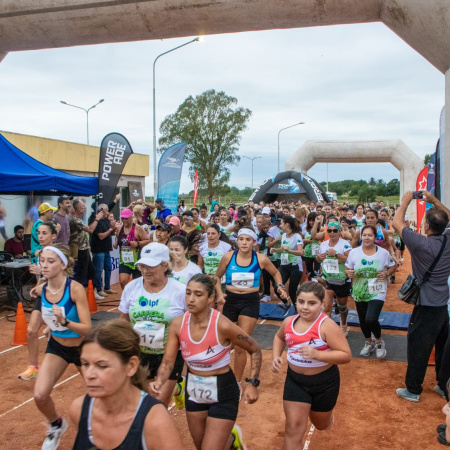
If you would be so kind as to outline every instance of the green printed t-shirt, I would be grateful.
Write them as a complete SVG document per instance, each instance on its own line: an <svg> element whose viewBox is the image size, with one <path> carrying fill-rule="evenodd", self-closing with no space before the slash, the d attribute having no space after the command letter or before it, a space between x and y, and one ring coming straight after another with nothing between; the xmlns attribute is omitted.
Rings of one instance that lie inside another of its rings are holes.
<svg viewBox="0 0 450 450"><path fill-rule="evenodd" d="M338 261L337 256L327 256L322 263L322 274L323 276L329 284L338 285L343 285L346 281L347 277L345 275L345 264ZM328 240L321 243L319 249L319 254L326 253L327 249L335 250L337 254L345 254L349 250L351 250L351 246L348 241L340 238L334 247L330 247L330 241Z"/></svg>
<svg viewBox="0 0 450 450"><path fill-rule="evenodd" d="M303 241L301 237L298 233L294 233L289 239L286 234L282 235L281 245L285 245L291 250L298 250L298 245L302 245ZM285 252L282 252L281 257L281 265L296 264L301 263L301 257Z"/></svg>
<svg viewBox="0 0 450 450"><path fill-rule="evenodd" d="M231 248L231 245L220 240L218 246L214 248L208 248L208 242L201 246L199 250L204 262L204 272L207 274L215 274L217 270L219 264L224 254L228 252Z"/></svg>
<svg viewBox="0 0 450 450"><path fill-rule="evenodd" d="M282 237L283 233L279 227L275 225L275 226L271 227L268 232L268 236L273 238L274 239L278 239L281 235ZM270 260L275 261L273 260L277 260L281 258L281 254L276 252L272 254L269 253ZM273 248L277 248L277 249L281 247L281 241L276 244Z"/></svg>
<svg viewBox="0 0 450 450"><path fill-rule="evenodd" d="M118 308L120 312L129 315L131 324L134 329L140 336L140 347L142 352L148 354L164 354L170 324L173 320L186 312L185 295L186 286L173 279L168 278L166 286L160 292L154 293L150 293L145 290L143 285L144 279L141 277L127 284L122 294L120 304Z"/></svg>
<svg viewBox="0 0 450 450"><path fill-rule="evenodd" d="M363 251L362 247L358 247L352 250L349 254L345 265L348 268L355 271L352 288L353 296L356 301L363 302L367 302L371 300L380 300L385 301L387 288L387 280L381 281L377 279L377 272L386 270L390 267L394 266L395 264L388 251L376 245L377 249L374 255L366 255Z"/></svg>
<svg viewBox="0 0 450 450"><path fill-rule="evenodd" d="M320 241L316 240L312 240L311 243L305 245L304 248L304 257L309 258L314 258L317 256L320 244ZM311 232L306 232L305 237L305 239L311 240Z"/></svg>

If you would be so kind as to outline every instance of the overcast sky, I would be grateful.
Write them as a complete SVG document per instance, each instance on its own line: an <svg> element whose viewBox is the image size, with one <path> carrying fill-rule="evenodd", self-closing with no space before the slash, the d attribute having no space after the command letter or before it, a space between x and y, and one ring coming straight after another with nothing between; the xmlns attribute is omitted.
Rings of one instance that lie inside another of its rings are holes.
<svg viewBox="0 0 450 450"><path fill-rule="evenodd" d="M263 157L254 162L254 187L277 173L277 136L280 129L301 121L306 124L283 131L280 138L282 171L285 161L307 140L356 140L401 139L421 157L434 151L439 132L439 115L444 102L444 76L382 23L365 24L206 36L204 42L191 44L159 59L156 68L156 110L157 128L166 115L173 113L186 97L199 94L211 88L238 98L238 104L253 111L247 131L243 133L239 155ZM8 54L0 65L0 130L83 143L87 142L85 112L60 104L60 100L87 108L103 97L104 102L89 113L90 145L98 145L108 132L117 131L127 136L135 152L152 154L152 64L156 56L192 38L90 46L14 53ZM389 164L335 164L329 163L329 180L382 178L387 181L398 177L398 171ZM233 167L230 184L242 188L251 184L251 162L243 158L238 167ZM326 179L326 164L317 164L308 173L319 182ZM187 192L192 188L185 163L180 191ZM153 179L147 179L147 195L153 195Z"/></svg>

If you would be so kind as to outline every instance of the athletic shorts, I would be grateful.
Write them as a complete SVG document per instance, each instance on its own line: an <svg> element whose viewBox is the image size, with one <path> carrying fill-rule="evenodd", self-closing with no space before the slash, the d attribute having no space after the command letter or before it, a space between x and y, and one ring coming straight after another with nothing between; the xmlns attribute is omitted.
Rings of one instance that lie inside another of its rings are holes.
<svg viewBox="0 0 450 450"><path fill-rule="evenodd" d="M237 322L240 315L258 319L260 306L259 293L258 291L247 294L238 294L227 291L225 291L226 296L223 311L224 316L233 322Z"/></svg>
<svg viewBox="0 0 450 450"><path fill-rule="evenodd" d="M189 395L186 389L185 397L186 401L185 403L187 412L191 412L208 411L208 417L235 421L238 413L239 397L240 394L237 382L233 372L230 370L226 373L217 375L218 402L209 404L197 403L189 399ZM186 382L186 387L190 376L188 371Z"/></svg>
<svg viewBox="0 0 450 450"><path fill-rule="evenodd" d="M141 353L141 364L148 372L147 378L151 379L155 378L164 356L164 354L149 354ZM179 350L177 354L173 370L169 377L169 380L178 380L181 376L183 369L184 361L181 354L181 350Z"/></svg>
<svg viewBox="0 0 450 450"><path fill-rule="evenodd" d="M335 285L327 283L326 288L326 290L330 290L334 291L334 292L338 298L343 298L347 297L351 295L351 282L345 282L345 284L341 285Z"/></svg>
<svg viewBox="0 0 450 450"><path fill-rule="evenodd" d="M311 404L311 410L317 412L329 412L335 407L339 393L340 383L340 374L337 365L333 365L325 371L315 375L306 375L297 373L288 367L284 389L283 400Z"/></svg>
<svg viewBox="0 0 450 450"><path fill-rule="evenodd" d="M404 251L405 249L405 245L402 239L400 239L400 242L396 242L396 248L400 251Z"/></svg>
<svg viewBox="0 0 450 450"><path fill-rule="evenodd" d="M119 264L119 274L123 273L127 274L132 275L132 279L135 279L141 277L142 275L141 271L138 269L137 268L133 269L128 266L124 264Z"/></svg>
<svg viewBox="0 0 450 450"><path fill-rule="evenodd" d="M46 353L57 355L69 364L73 363L75 366L79 367L81 366L80 357L80 346L66 346L61 344L57 341L51 336L48 342Z"/></svg>

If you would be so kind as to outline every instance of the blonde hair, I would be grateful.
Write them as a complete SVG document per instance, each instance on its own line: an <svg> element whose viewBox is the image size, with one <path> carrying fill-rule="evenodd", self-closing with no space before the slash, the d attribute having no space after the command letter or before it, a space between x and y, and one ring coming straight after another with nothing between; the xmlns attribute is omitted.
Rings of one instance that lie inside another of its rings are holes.
<svg viewBox="0 0 450 450"><path fill-rule="evenodd" d="M137 204L139 205L135 205L133 209L133 213L135 217L138 216L142 216L144 208L143 205Z"/></svg>

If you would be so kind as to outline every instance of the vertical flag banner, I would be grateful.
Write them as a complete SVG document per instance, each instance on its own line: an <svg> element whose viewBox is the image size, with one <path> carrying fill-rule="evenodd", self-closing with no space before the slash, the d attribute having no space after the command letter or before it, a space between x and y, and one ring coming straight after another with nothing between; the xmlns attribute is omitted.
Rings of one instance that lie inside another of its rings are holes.
<svg viewBox="0 0 450 450"><path fill-rule="evenodd" d="M416 190L419 191L423 190L427 190L427 182L429 166L425 166L421 171L418 176L416 184ZM426 208L426 201L422 200L416 200L417 204L416 206L417 214L417 232L421 233L420 232L420 227Z"/></svg>
<svg viewBox="0 0 450 450"><path fill-rule="evenodd" d="M158 167L158 183L157 198L162 198L166 207L170 209L175 213L177 211L179 191L180 181L185 151L187 144L185 143L178 143L168 148L161 157Z"/></svg>
<svg viewBox="0 0 450 450"><path fill-rule="evenodd" d="M194 186L194 190L193 207L197 206L196 205L198 193L198 171L197 169L195 173Z"/></svg>
<svg viewBox="0 0 450 450"><path fill-rule="evenodd" d="M104 203L108 205L112 202L115 190L124 168L129 157L133 152L130 144L124 136L118 133L110 133L103 138L100 148L98 179L99 203Z"/></svg>

